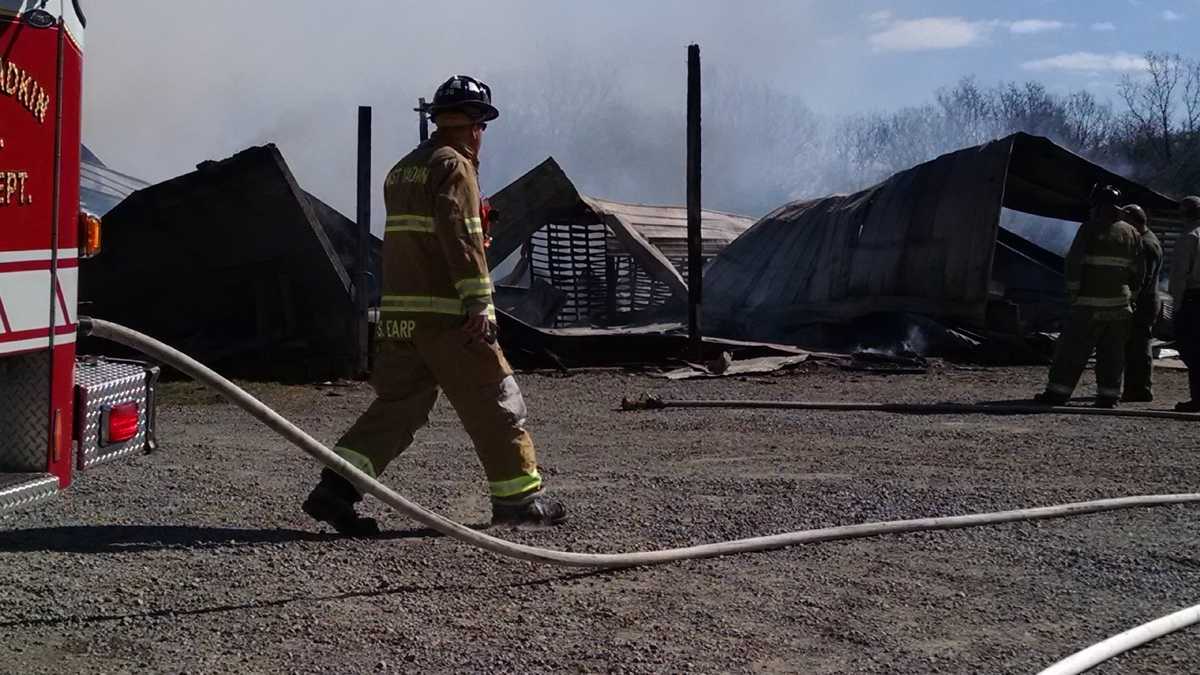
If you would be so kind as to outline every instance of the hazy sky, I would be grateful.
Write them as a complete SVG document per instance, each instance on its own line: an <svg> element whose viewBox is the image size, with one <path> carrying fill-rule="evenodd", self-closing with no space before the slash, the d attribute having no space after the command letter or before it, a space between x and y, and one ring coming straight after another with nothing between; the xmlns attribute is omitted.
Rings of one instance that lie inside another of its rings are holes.
<svg viewBox="0 0 1200 675"><path fill-rule="evenodd" d="M409 112L418 96L431 96L436 85L453 73L480 74L495 88L496 103L504 113L507 92L536 88L558 101L561 87L587 71L591 79L610 83L607 95L623 98L628 106L682 118L686 45L698 41L706 67L767 83L828 115L887 109L927 101L937 87L974 73L986 85L1001 80L1040 79L1055 91L1086 87L1105 98L1121 74L1136 70L1146 49L1175 51L1196 57L1200 0L972 0L606 1L457 0L451 3L400 0L84 0L89 21L85 70L85 142L113 168L153 181L190 171L199 160L224 157L254 143L277 142L303 187L350 215L353 213L356 106L375 106L375 174L377 184L383 173L417 139L415 114ZM494 190L516 175L488 175L485 156L484 190ZM487 131L489 137L505 134L503 117ZM575 92L561 91L561 100L576 106ZM618 124L601 133L621 133ZM528 167L545 158L529 156Z"/></svg>

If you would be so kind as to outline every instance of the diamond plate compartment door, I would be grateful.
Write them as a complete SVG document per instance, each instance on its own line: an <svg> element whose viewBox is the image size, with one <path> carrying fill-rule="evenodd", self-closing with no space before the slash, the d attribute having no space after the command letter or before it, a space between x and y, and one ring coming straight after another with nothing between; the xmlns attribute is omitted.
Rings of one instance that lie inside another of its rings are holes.
<svg viewBox="0 0 1200 675"><path fill-rule="evenodd" d="M76 380L76 412L77 466L82 470L132 454L150 452L156 449L155 424L155 389L160 369L140 362L92 357L85 357L77 360L75 372ZM136 404L138 411L138 427L133 437L121 442L111 442L107 436L108 413L117 405Z"/></svg>
<svg viewBox="0 0 1200 675"><path fill-rule="evenodd" d="M0 473L43 472L47 470L49 446L50 377L51 351L45 350L37 352L0 357Z"/></svg>

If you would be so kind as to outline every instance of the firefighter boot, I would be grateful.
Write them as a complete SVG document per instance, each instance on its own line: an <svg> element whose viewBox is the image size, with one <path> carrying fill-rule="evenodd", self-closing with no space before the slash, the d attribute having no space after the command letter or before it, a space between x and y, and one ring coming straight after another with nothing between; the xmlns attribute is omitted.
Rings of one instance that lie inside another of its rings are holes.
<svg viewBox="0 0 1200 675"><path fill-rule="evenodd" d="M302 505L303 511L314 519L328 524L341 534L356 537L369 537L379 535L380 531L377 522L372 518L359 516L355 510L355 504L362 499L362 495L343 477L326 467L322 472L320 480Z"/></svg>
<svg viewBox="0 0 1200 675"><path fill-rule="evenodd" d="M566 508L562 503L548 498L538 490L527 494L504 498L492 497L492 525L555 525L566 519Z"/></svg>
<svg viewBox="0 0 1200 675"><path fill-rule="evenodd" d="M1036 394L1033 399L1036 403L1044 405L1057 407L1066 405L1071 400L1067 396L1047 391Z"/></svg>

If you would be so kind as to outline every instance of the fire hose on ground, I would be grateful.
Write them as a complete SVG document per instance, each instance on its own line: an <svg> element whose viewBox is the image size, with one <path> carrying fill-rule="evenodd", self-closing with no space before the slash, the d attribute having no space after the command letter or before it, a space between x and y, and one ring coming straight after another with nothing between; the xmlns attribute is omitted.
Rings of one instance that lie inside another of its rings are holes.
<svg viewBox="0 0 1200 675"><path fill-rule="evenodd" d="M655 565L672 562L771 550L804 544L925 531L944 530L1073 516L1125 509L1185 504L1200 502L1200 493L1189 493L1133 496L978 514L865 523L813 529L677 548L623 553L581 553L536 547L507 541L470 528L429 510L405 497L356 468L262 402L214 371L172 347L131 329L99 319L80 317L80 326L85 333L129 347L175 369L212 389L247 412L321 463L343 476L364 494L370 494L400 513L451 538L505 557L559 566L609 569Z"/></svg>
<svg viewBox="0 0 1200 675"><path fill-rule="evenodd" d="M1038 675L1074 675L1085 672L1105 661L1160 637L1194 624L1200 621L1200 605L1196 605L1153 620L1116 635L1069 656L1041 671Z"/></svg>

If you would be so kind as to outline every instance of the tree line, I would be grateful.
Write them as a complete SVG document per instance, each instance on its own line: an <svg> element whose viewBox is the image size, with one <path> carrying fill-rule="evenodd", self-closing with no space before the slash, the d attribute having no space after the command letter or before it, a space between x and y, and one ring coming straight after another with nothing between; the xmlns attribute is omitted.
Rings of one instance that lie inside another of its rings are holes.
<svg viewBox="0 0 1200 675"><path fill-rule="evenodd" d="M1084 89L1060 94L1035 81L982 84L972 76L937 90L928 103L884 112L865 112L837 118L815 113L801 97L720 67L705 68L703 93L704 153L704 202L706 207L759 216L789 201L857 190L944 153L1022 131L1047 137L1090 160L1172 196L1200 193L1200 61L1172 53L1150 52L1144 56L1144 71L1123 75L1110 102ZM501 78L508 102L501 133L489 137L484 159L485 190L494 191L552 154L583 191L600 197L652 203L683 203L683 109L656 109L623 92L603 69L576 63L547 64L548 71Z"/></svg>
<svg viewBox="0 0 1200 675"><path fill-rule="evenodd" d="M1200 61L1172 53L1150 52L1145 55L1145 72L1124 74L1118 83L1116 104L1101 101L1087 89L1056 95L1038 81L1010 82L984 88L971 76L938 91L933 102L884 114L857 115L842 122L840 135L851 175L878 179L941 153L1020 131L1045 136L1097 163L1161 191L1178 196L1200 191L1200 159L1195 151L1200 135Z"/></svg>

